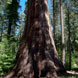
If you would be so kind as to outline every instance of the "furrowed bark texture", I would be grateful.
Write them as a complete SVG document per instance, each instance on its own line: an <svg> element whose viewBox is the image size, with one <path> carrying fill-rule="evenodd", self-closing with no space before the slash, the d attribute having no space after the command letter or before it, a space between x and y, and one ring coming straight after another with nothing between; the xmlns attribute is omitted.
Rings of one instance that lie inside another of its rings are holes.
<svg viewBox="0 0 78 78"><path fill-rule="evenodd" d="M28 13L25 29L19 48L16 59L16 62L14 67L10 73L4 78L38 78L42 77L51 78L56 78L58 73L66 72L65 71L65 69L62 63L59 59L58 54L56 50L52 36L51 27L49 22L48 5L48 0L28 0Z"/></svg>

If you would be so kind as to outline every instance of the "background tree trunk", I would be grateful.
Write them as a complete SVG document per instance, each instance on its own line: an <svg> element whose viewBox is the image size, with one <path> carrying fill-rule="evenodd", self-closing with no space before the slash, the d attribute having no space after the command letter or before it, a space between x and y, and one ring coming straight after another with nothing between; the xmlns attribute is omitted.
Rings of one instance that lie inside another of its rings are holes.
<svg viewBox="0 0 78 78"><path fill-rule="evenodd" d="M56 78L58 73L62 73L65 72L65 69L62 63L59 59L58 54L56 50L54 42L52 36L51 27L49 22L48 5L48 0L32 0L32 3L31 0L28 0L28 9L27 24L26 24L24 33L22 38L21 43L19 47L18 54L17 52L16 62L14 68L12 70L5 78L12 78L16 77L23 78L39 78L41 77L54 78L52 77Z"/></svg>
<svg viewBox="0 0 78 78"><path fill-rule="evenodd" d="M2 28L0 28L0 42L2 42L2 38L3 30L3 22L2 24Z"/></svg>
<svg viewBox="0 0 78 78"><path fill-rule="evenodd" d="M67 8L68 12L68 46L69 58L69 70L71 70L71 34L70 29L71 31L70 22L70 12L69 7Z"/></svg>
<svg viewBox="0 0 78 78"><path fill-rule="evenodd" d="M53 0L53 32L55 45L56 45L56 9L55 4L55 0Z"/></svg>
<svg viewBox="0 0 78 78"><path fill-rule="evenodd" d="M63 4L62 0L60 0L60 14L61 18L60 16L61 20L60 18L61 26L62 38L62 60L64 67L65 65L65 47L64 34L64 21L63 8Z"/></svg>
<svg viewBox="0 0 78 78"><path fill-rule="evenodd" d="M9 22L7 34L8 34L7 38L9 41L11 33L11 28L12 24L9 19Z"/></svg>

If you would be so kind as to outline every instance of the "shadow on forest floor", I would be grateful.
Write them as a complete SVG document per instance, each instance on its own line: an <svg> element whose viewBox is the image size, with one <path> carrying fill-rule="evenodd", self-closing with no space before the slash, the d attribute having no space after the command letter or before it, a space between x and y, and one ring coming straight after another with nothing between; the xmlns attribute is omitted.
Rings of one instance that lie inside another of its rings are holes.
<svg viewBox="0 0 78 78"><path fill-rule="evenodd" d="M71 69L73 70L68 71L70 70L67 70L67 73L62 74L57 78L78 78L78 69ZM4 78L2 77L0 77L0 78Z"/></svg>

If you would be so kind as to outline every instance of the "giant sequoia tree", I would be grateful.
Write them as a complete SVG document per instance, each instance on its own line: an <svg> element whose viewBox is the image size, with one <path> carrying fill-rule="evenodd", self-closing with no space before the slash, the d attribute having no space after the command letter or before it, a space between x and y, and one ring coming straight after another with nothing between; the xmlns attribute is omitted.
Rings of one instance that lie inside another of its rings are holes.
<svg viewBox="0 0 78 78"><path fill-rule="evenodd" d="M65 72L65 69L62 63L59 59L54 43L52 36L51 27L49 22L48 5L48 0L28 0L28 8L27 19L24 32L22 38L16 58L15 65L8 75L4 78L37 78L44 77L51 78L55 78L58 76L56 75L62 72Z"/></svg>

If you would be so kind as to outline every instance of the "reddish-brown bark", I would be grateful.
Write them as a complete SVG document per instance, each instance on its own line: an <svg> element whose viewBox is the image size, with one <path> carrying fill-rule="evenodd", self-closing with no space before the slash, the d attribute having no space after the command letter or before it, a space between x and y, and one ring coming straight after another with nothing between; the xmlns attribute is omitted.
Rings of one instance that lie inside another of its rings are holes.
<svg viewBox="0 0 78 78"><path fill-rule="evenodd" d="M54 43L52 36L51 27L50 27L48 11L48 0L28 0L28 9L27 24L26 24L24 33L22 38L21 43L19 47L18 54L17 52L16 62L14 68L12 70L5 78L16 78L14 77L19 78L38 78L42 77L51 78L55 78L57 77L57 73L64 72L65 72L65 69L63 65L59 59Z"/></svg>

